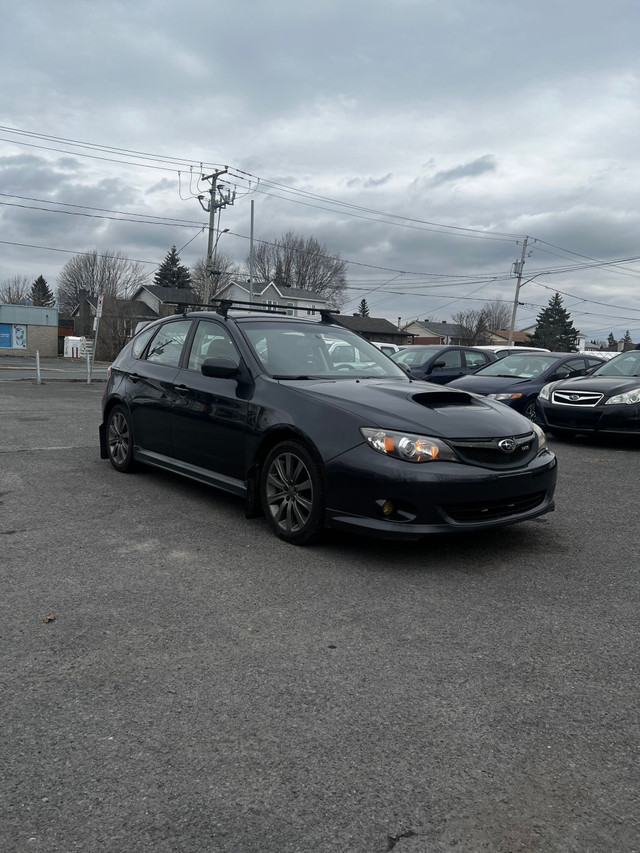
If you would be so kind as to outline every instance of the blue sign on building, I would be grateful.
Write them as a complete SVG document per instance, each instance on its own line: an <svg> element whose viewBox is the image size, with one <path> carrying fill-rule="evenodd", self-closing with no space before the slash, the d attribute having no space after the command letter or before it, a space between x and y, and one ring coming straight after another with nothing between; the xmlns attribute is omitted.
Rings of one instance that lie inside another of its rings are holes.
<svg viewBox="0 0 640 853"><path fill-rule="evenodd" d="M12 347L12 324L0 324L0 347L8 348Z"/></svg>

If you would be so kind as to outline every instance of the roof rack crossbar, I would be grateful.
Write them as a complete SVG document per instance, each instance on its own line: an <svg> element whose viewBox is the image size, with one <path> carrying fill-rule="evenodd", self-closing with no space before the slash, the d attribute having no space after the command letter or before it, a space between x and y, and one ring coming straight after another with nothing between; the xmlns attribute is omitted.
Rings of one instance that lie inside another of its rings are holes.
<svg viewBox="0 0 640 853"><path fill-rule="evenodd" d="M229 310L238 306L242 306L242 310L249 312L287 315L287 310L275 310L269 306L256 305L256 303L245 301L224 299L212 299L209 303L189 302L163 301L162 305L176 305L176 313L185 313L190 309L196 309L211 310L226 318Z"/></svg>

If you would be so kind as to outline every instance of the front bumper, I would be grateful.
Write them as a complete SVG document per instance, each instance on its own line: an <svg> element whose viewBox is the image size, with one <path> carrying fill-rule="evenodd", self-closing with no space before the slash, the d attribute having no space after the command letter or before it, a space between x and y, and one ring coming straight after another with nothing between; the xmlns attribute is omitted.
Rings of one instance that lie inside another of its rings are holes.
<svg viewBox="0 0 640 853"><path fill-rule="evenodd" d="M521 469L503 471L449 462L433 462L417 465L383 456L366 446L360 446L326 464L326 503L325 522L327 526L392 539L417 539L428 534L480 530L529 520L555 509L553 498L557 477L556 457L550 452L543 453ZM384 515L383 506L393 506L390 515Z"/></svg>
<svg viewBox="0 0 640 853"><path fill-rule="evenodd" d="M540 426L547 429L572 432L595 433L608 432L624 434L640 434L640 404L627 404L601 405L593 407L563 406L548 403L538 399L537 410Z"/></svg>

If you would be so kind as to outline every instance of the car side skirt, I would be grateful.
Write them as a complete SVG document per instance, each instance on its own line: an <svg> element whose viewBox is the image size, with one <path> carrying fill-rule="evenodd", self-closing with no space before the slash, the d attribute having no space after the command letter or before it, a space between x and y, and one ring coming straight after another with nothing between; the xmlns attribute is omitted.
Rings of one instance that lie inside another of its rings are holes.
<svg viewBox="0 0 640 853"><path fill-rule="evenodd" d="M247 487L245 482L238 480L186 462L176 460L172 458L134 446L133 455L137 461L162 469L217 488L240 497L246 497Z"/></svg>

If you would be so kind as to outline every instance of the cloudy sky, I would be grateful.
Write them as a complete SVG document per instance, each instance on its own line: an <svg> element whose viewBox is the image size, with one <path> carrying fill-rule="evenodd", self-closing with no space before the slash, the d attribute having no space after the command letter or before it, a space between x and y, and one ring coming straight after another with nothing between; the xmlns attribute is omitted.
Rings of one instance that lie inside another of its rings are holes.
<svg viewBox="0 0 640 853"><path fill-rule="evenodd" d="M0 106L0 282L15 275L44 276L53 290L61 267L77 252L116 250L144 263L150 276L174 243L186 265L205 255L207 217L195 197L208 187L200 176L228 165L227 189L236 191L235 202L222 211L220 248L241 262L248 256L252 200L256 239L273 241L289 230L315 238L347 261L349 312L365 297L371 314L402 322L425 316L443 320L497 298L512 304L516 287L511 268L529 239L517 327L528 325L558 290L577 327L593 339L629 331L640 342L640 9L636 0L321 0L311 4L281 0L70 0L22 0L3 9Z"/></svg>

